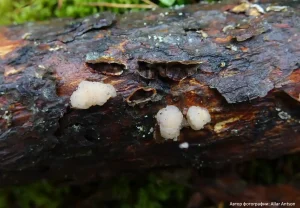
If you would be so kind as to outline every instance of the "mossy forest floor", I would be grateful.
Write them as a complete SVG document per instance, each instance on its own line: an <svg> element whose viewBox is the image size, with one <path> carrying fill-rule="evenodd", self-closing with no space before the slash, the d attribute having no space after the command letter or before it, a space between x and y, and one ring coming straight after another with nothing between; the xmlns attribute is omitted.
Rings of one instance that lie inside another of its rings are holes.
<svg viewBox="0 0 300 208"><path fill-rule="evenodd" d="M2 188L0 192L0 208L14 207L27 208L33 208L79 207L136 208L186 207L192 195L202 188L193 183L199 177L206 177L212 181L217 177L234 172L234 174L241 178L244 184L268 185L285 184L300 184L300 173L299 169L300 159L299 155L289 155L273 160L255 160L233 167L227 167L221 170L212 170L208 169L196 170L185 169L167 170L162 171L158 170L146 173L133 174L127 174L120 177L102 181L95 181L87 184L75 185L58 185L45 181L40 181L36 183L27 185ZM224 208L229 207L228 202L213 202L212 200L206 199L202 202L200 207L209 208Z"/></svg>
<svg viewBox="0 0 300 208"><path fill-rule="evenodd" d="M52 18L69 17L73 17L75 18L87 16L98 12L105 11L111 11L117 13L122 13L131 11L146 10L152 9L158 7L169 7L177 5L196 3L200 0L20 0L16 1L12 0L0 0L0 12L1 16L0 21L0 25L6 24L25 23L23 22L36 21L47 20ZM216 0L207 0L205 1L212 2Z"/></svg>

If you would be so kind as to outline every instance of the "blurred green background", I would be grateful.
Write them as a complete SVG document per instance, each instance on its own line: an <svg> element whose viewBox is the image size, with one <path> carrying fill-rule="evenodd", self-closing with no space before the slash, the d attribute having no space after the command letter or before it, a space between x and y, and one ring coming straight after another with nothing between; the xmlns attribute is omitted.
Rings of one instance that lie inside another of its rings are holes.
<svg viewBox="0 0 300 208"><path fill-rule="evenodd" d="M51 18L60 17L82 17L102 11L108 10L117 13L123 13L127 11L132 11L144 9L149 9L157 7L168 7L176 5L195 3L199 0L156 0L152 1L148 0L83 0L0 0L0 12L1 16L0 21L0 25L6 24L21 23L31 21L35 21L46 20ZM146 8L138 8L140 7L148 7ZM107 6L102 6L101 5L105 4ZM98 6L94 4L99 4L100 6ZM121 8L123 7L129 7L127 8ZM207 0L212 1L214 0Z"/></svg>
<svg viewBox="0 0 300 208"><path fill-rule="evenodd" d="M192 170L188 169L164 170L156 170L151 172L134 174L124 174L116 178L112 178L107 180L95 181L87 184L67 185L56 184L42 180L33 184L20 186L8 187L0 189L0 208L42 208L71 207L126 208L143 208L186 207L191 196L201 188L193 183L199 177L208 177L209 180L214 180L216 176L222 176L232 172L232 166L228 169L217 170L211 169ZM273 160L255 160L243 163L234 167L234 174L238 176L243 184L254 185L295 184L300 184L300 173L299 169L300 159L299 154L294 155L289 155ZM206 199L200 205L204 208L224 208L229 207L228 202L214 202Z"/></svg>

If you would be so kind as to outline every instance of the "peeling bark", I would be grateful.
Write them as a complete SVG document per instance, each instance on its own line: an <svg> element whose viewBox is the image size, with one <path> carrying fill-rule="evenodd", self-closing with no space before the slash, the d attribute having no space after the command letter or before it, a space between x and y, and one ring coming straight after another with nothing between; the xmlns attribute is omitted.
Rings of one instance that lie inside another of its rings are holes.
<svg viewBox="0 0 300 208"><path fill-rule="evenodd" d="M0 134L0 184L20 183L41 178L49 178L57 180L87 180L121 171L171 166L192 165L197 168L208 167L213 168L257 158L273 158L289 153L297 152L300 148L300 116L299 112L300 74L300 23L299 6L290 7L284 12L267 12L256 17L233 13L228 10L236 5L195 5L173 10L160 10L117 16L107 13L77 20L68 20L64 19L41 23L0 28ZM177 142L164 140L160 137L154 116L162 108L168 105L175 105L183 111L194 105L207 108L213 120L203 130L195 131L189 128L183 128ZM100 81L114 85L119 96L110 100L103 106L98 106L85 110L72 109L69 105L70 96L81 80ZM179 149L179 143L189 142L189 149Z"/></svg>

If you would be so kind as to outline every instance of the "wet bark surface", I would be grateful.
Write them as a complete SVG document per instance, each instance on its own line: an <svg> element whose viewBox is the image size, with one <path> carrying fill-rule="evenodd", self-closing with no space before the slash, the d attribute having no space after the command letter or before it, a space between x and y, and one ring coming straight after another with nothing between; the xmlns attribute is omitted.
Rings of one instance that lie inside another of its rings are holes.
<svg viewBox="0 0 300 208"><path fill-rule="evenodd" d="M47 22L0 28L0 179L0 184L22 183L42 178L58 180L86 181L124 171L131 171L174 166L192 166L200 169L204 167L216 168L249 160L253 158L274 158L284 154L297 152L300 148L300 113L299 109L300 77L300 26L299 5L297 2L285 11L272 11L254 16L229 11L236 5L196 5L173 9L134 13L119 16L109 13L105 13L82 19L75 20L63 19ZM156 113L167 105L175 105L182 111L193 105L207 108L213 120L203 130L195 131L189 128L182 129L178 141L164 141L160 136L155 118ZM74 109L70 107L69 98L82 80L97 81L112 84L117 90L117 97L110 99L105 105L92 107L86 110ZM179 149L179 143L189 142L189 149ZM261 5L264 9L270 5Z"/></svg>

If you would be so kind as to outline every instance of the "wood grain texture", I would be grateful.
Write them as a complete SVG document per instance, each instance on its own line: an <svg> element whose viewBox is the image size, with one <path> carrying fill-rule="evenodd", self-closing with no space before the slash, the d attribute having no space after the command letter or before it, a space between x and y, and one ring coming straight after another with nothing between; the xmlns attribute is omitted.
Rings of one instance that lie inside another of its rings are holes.
<svg viewBox="0 0 300 208"><path fill-rule="evenodd" d="M299 6L288 7L287 12L268 12L256 17L229 12L235 5L215 4L217 5L196 5L170 10L162 9L119 16L107 13L76 20L63 19L40 23L0 28L0 180L0 184L20 183L41 178L48 178L58 180L87 180L124 171L131 171L152 168L178 166L210 167L214 168L229 164L235 164L255 158L271 158L300 151L300 113L299 109L300 77L300 25ZM162 108L168 105L175 105L184 112L189 107L194 105L208 108L213 121L200 131L195 131L189 128L183 128L177 142L169 140L164 142L160 137L154 116ZM81 80L100 81L111 84L116 88L118 96L110 100L103 106L98 106L85 110L72 109L69 105L70 96ZM179 149L179 143L189 142L189 149Z"/></svg>

